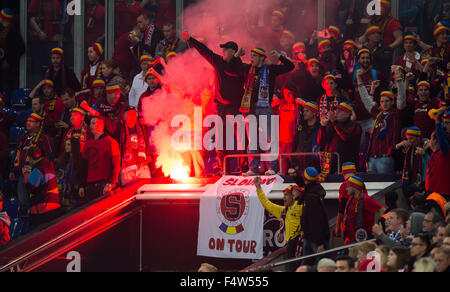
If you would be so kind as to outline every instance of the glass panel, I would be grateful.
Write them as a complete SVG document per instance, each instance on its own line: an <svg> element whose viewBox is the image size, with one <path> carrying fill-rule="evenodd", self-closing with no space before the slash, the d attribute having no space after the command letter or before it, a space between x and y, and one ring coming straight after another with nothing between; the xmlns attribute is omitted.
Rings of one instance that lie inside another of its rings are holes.
<svg viewBox="0 0 450 292"><path fill-rule="evenodd" d="M9 1L10 3L3 3L6 1L0 2L0 10L7 7L11 16L11 21L7 21L3 19L0 19L0 90L5 96L9 96L12 90L16 89L19 85L19 61L25 50L23 41L20 36L19 15L20 8L19 5L19 1ZM7 99L4 99L4 103L7 103Z"/></svg>
<svg viewBox="0 0 450 292"><path fill-rule="evenodd" d="M28 41L27 45L28 69L28 86L33 87L43 79L45 73L49 66L50 52L52 48L63 46L63 36L68 24L67 17L63 17L63 1L59 0L28 0ZM69 56L66 61L70 62L71 58Z"/></svg>
<svg viewBox="0 0 450 292"><path fill-rule="evenodd" d="M162 28L163 24L168 22L175 23L176 19L176 1L170 0L144 0L140 1L126 0L116 1L115 10L115 35L116 39L113 60L119 64L122 75L125 79L132 81L135 75L141 71L138 62L139 57L143 54L149 54L154 56L157 44L162 40ZM129 37L132 30L135 37L136 42L132 43ZM154 24L156 28L152 29L150 24ZM143 41L146 37L150 40ZM138 46L138 40L142 41ZM141 16L146 14L148 17Z"/></svg>
<svg viewBox="0 0 450 292"><path fill-rule="evenodd" d="M105 9L105 0L86 0L85 3L85 43L86 53L89 46L94 43L100 43L104 48L105 44L105 16L106 18Z"/></svg>

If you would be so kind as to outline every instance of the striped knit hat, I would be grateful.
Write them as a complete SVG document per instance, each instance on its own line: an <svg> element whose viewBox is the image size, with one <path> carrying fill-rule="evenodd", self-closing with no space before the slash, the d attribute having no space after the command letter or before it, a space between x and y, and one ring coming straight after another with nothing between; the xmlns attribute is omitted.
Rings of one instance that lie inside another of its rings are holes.
<svg viewBox="0 0 450 292"><path fill-rule="evenodd" d="M304 51L306 49L306 45L302 42L298 42L294 44L293 47L293 51L297 51L301 49L302 50Z"/></svg>
<svg viewBox="0 0 450 292"><path fill-rule="evenodd" d="M342 173L343 175L353 173L357 173L356 166L354 163L350 162L347 162L343 164L342 169Z"/></svg>
<svg viewBox="0 0 450 292"><path fill-rule="evenodd" d="M417 84L417 88L424 86L428 88L431 88L431 84L427 81L422 81Z"/></svg>
<svg viewBox="0 0 450 292"><path fill-rule="evenodd" d="M335 33L338 37L339 40L341 37L341 32L339 28L335 26L332 25L327 29L331 32Z"/></svg>
<svg viewBox="0 0 450 292"><path fill-rule="evenodd" d="M420 62L422 66L425 66L429 61L429 59L422 59L424 60L420 60L422 61Z"/></svg>
<svg viewBox="0 0 450 292"><path fill-rule="evenodd" d="M62 56L64 56L64 50L60 48L53 48L51 51L52 56L54 54L56 54Z"/></svg>
<svg viewBox="0 0 450 292"><path fill-rule="evenodd" d="M309 67L314 63L318 64L319 65L320 65L320 61L319 60L315 58L312 58L308 60L307 65Z"/></svg>
<svg viewBox="0 0 450 292"><path fill-rule="evenodd" d="M386 7L390 7L391 5L391 1L389 0L380 0L380 4L386 6Z"/></svg>
<svg viewBox="0 0 450 292"><path fill-rule="evenodd" d="M371 51L365 48L364 48L360 50L359 50L357 55L358 59L362 54L367 53L371 56L372 55Z"/></svg>
<svg viewBox="0 0 450 292"><path fill-rule="evenodd" d="M14 14L12 10L8 8L4 8L4 9L0 11L0 18L8 22L11 22L13 19Z"/></svg>
<svg viewBox="0 0 450 292"><path fill-rule="evenodd" d="M381 33L381 31L380 27L376 26L373 26L369 27L366 31L366 35L369 36L375 33Z"/></svg>
<svg viewBox="0 0 450 292"><path fill-rule="evenodd" d="M266 57L267 57L266 51L264 49L260 48L256 48L251 51L252 52L261 56Z"/></svg>
<svg viewBox="0 0 450 292"><path fill-rule="evenodd" d="M295 36L292 32L288 30L285 30L283 31L281 36L283 37L284 36L289 38L293 40L295 40Z"/></svg>
<svg viewBox="0 0 450 292"><path fill-rule="evenodd" d="M395 98L394 92L393 94L391 91L383 91L380 95L380 97L385 96L392 100L396 99Z"/></svg>
<svg viewBox="0 0 450 292"><path fill-rule="evenodd" d="M289 186L283 190L283 193L291 193L295 190L302 192L302 190L297 184Z"/></svg>
<svg viewBox="0 0 450 292"><path fill-rule="evenodd" d="M449 28L443 25L440 25L436 27L433 34L436 39L442 32L447 31L448 33Z"/></svg>
<svg viewBox="0 0 450 292"><path fill-rule="evenodd" d="M319 176L319 172L315 169L317 168L312 167L308 167L303 173L303 178L308 181L317 181L317 180Z"/></svg>
<svg viewBox="0 0 450 292"><path fill-rule="evenodd" d="M422 135L422 134L421 130L417 127L412 127L407 129L405 135L408 136L421 137Z"/></svg>
<svg viewBox="0 0 450 292"><path fill-rule="evenodd" d="M334 75L330 74L328 75L327 75L323 78L322 83L322 87L324 87L325 83L328 79L332 79L332 80L336 81L336 77Z"/></svg>
<svg viewBox="0 0 450 292"><path fill-rule="evenodd" d="M417 43L417 39L416 36L412 35L405 35L403 38L403 42L405 42L407 40L412 40Z"/></svg>
<svg viewBox="0 0 450 292"><path fill-rule="evenodd" d="M272 16L274 16L278 17L282 20L284 21L285 18L284 13L278 10L276 10L272 12Z"/></svg>
<svg viewBox="0 0 450 292"><path fill-rule="evenodd" d="M53 87L55 86L53 81L49 79L45 79L47 80L44 80L44 82L43 86L48 86Z"/></svg>
<svg viewBox="0 0 450 292"><path fill-rule="evenodd" d="M148 55L142 55L140 58L140 63L144 62L145 61L151 61L153 59L152 56Z"/></svg>
<svg viewBox="0 0 450 292"><path fill-rule="evenodd" d="M176 57L177 55L177 53L175 52L170 52L168 53L167 53L166 57L167 59L172 57Z"/></svg>
<svg viewBox="0 0 450 292"><path fill-rule="evenodd" d="M106 86L106 90L107 94L120 93L121 93L121 91L120 86L116 83L111 83Z"/></svg>
<svg viewBox="0 0 450 292"><path fill-rule="evenodd" d="M82 109L77 107L73 109L72 112L73 113L78 113L82 115L83 116L87 115L86 114L86 112Z"/></svg>
<svg viewBox="0 0 450 292"><path fill-rule="evenodd" d="M331 41L327 39L324 40L322 40L318 45L319 50L320 49L324 47L330 47L331 45Z"/></svg>
<svg viewBox="0 0 450 292"><path fill-rule="evenodd" d="M357 48L357 45L355 41L351 40L348 40L343 43L343 47L346 47L351 46L355 48Z"/></svg>
<svg viewBox="0 0 450 292"><path fill-rule="evenodd" d="M94 80L91 86L91 88L97 88L101 87L105 88L106 86L106 84L104 80L99 78Z"/></svg>
<svg viewBox="0 0 450 292"><path fill-rule="evenodd" d="M357 176L352 176L347 180L348 186L350 186L356 188L358 190L362 191L364 188L364 183L363 179Z"/></svg>
<svg viewBox="0 0 450 292"><path fill-rule="evenodd" d="M313 112L314 114L319 115L319 108L317 104L318 103L312 102L306 102L303 106L304 108L309 110Z"/></svg>
<svg viewBox="0 0 450 292"><path fill-rule="evenodd" d="M337 110L341 110L350 114L354 113L353 112L353 107L350 103L346 102L343 102L338 105Z"/></svg>
<svg viewBox="0 0 450 292"><path fill-rule="evenodd" d="M43 117L38 114L34 113L32 113L29 117L29 119L31 119L38 122L42 122L44 119Z"/></svg>
<svg viewBox="0 0 450 292"><path fill-rule="evenodd" d="M92 46L95 52L96 52L99 57L102 57L104 52L104 50L102 46L100 45L102 44L97 43L93 43L92 45L91 43L91 48Z"/></svg>

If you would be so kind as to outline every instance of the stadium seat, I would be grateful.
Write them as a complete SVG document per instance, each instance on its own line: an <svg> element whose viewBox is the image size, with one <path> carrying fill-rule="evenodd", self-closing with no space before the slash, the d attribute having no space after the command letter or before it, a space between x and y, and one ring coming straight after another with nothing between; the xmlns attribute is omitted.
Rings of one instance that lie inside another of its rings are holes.
<svg viewBox="0 0 450 292"><path fill-rule="evenodd" d="M14 119L14 121L18 121L17 120L19 116L18 112L14 109L8 108L4 108L3 111L8 114L12 116Z"/></svg>
<svg viewBox="0 0 450 292"><path fill-rule="evenodd" d="M28 89L17 89L11 93L11 104L13 108L21 107L25 107L27 103L29 96L32 90Z"/></svg>
<svg viewBox="0 0 450 292"><path fill-rule="evenodd" d="M6 200L4 209L7 213L8 215L11 219L18 218L19 214L20 204L20 202L18 198L11 198L7 200Z"/></svg>
<svg viewBox="0 0 450 292"><path fill-rule="evenodd" d="M12 144L17 144L19 140L20 137L25 134L25 128L23 127L12 127L10 128L10 132L9 143Z"/></svg>
<svg viewBox="0 0 450 292"><path fill-rule="evenodd" d="M22 219L18 218L15 218L11 220L11 226L9 227L10 235L10 239L13 240L21 236L24 225L24 223Z"/></svg>
<svg viewBox="0 0 450 292"><path fill-rule="evenodd" d="M31 109L22 109L17 111L17 115L18 115L16 120L16 124L21 127L25 127L26 122L29 116L31 115L32 111Z"/></svg>
<svg viewBox="0 0 450 292"><path fill-rule="evenodd" d="M3 190L2 188L3 194L7 197L13 197L17 196L17 184L14 182L10 180L6 180L5 182L4 180ZM10 160L11 161L15 160L14 159Z"/></svg>

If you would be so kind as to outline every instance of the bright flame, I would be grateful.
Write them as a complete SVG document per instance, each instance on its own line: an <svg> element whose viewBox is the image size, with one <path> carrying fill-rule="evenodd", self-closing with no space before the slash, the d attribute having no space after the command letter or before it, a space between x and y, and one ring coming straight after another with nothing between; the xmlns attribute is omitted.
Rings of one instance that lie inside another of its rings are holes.
<svg viewBox="0 0 450 292"><path fill-rule="evenodd" d="M170 177L175 180L184 180L189 178L189 173L190 169L182 164L180 161L175 167L170 170Z"/></svg>

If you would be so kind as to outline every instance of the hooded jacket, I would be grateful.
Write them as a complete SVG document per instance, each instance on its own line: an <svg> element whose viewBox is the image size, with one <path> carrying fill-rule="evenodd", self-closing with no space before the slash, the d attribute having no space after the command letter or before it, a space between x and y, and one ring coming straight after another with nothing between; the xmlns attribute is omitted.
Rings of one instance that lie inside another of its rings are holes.
<svg viewBox="0 0 450 292"><path fill-rule="evenodd" d="M326 195L325 189L318 183L313 183L306 185L303 195L303 201L304 205L303 214L301 221L302 230L304 234L304 239L313 242L318 245L321 245L328 242L330 238L330 234L328 220L323 201Z"/></svg>

